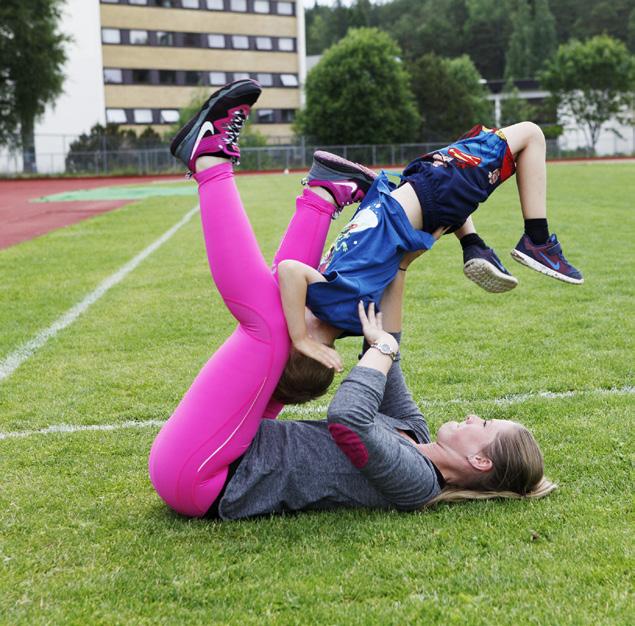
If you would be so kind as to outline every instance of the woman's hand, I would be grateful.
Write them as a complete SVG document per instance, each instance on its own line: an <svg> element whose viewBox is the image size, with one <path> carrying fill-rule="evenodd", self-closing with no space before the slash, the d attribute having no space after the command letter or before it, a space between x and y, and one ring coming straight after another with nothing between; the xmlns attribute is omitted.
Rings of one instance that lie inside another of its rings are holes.
<svg viewBox="0 0 635 626"><path fill-rule="evenodd" d="M395 338L389 333L383 330L382 317L381 312L375 313L375 304L371 302L368 307L368 314L364 309L364 305L361 300L358 305L358 310L359 316L362 326L363 333L366 340L371 345L376 342L387 343L394 352L398 352L399 346Z"/></svg>
<svg viewBox="0 0 635 626"><path fill-rule="evenodd" d="M343 369L341 358L336 350L317 341L307 335L293 343L294 348L304 355L317 361L329 368L334 369L340 373Z"/></svg>

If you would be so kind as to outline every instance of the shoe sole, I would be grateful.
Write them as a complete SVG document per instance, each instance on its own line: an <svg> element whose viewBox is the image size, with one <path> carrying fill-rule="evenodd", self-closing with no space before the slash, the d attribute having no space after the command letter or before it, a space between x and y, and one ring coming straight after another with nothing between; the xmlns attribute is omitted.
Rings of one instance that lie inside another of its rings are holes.
<svg viewBox="0 0 635 626"><path fill-rule="evenodd" d="M229 84L212 94L202 106L198 113L189 120L178 132L171 143L170 148L172 155L187 164L189 160L189 155L183 156L181 153L197 133L200 126L206 118L212 107L222 98L230 94L241 95L234 93L244 86L251 86L257 94L254 103L261 93L261 89L254 81L243 79Z"/></svg>
<svg viewBox="0 0 635 626"><path fill-rule="evenodd" d="M319 165L318 174L312 178L320 178L326 180L333 180L328 176L330 175L341 179L341 175L349 176L357 182L362 190L367 193L377 177L377 174L372 170L362 165L324 151L316 151L313 156L314 162Z"/></svg>
<svg viewBox="0 0 635 626"><path fill-rule="evenodd" d="M514 260L536 271L561 281L571 284L583 284L584 279L577 279L569 277L554 270L549 268L516 249L513 249L510 254Z"/></svg>
<svg viewBox="0 0 635 626"><path fill-rule="evenodd" d="M518 283L517 279L500 271L493 265L484 259L475 258L468 261L464 264L463 270L466 277L488 292L493 293L502 293L510 290L516 287Z"/></svg>

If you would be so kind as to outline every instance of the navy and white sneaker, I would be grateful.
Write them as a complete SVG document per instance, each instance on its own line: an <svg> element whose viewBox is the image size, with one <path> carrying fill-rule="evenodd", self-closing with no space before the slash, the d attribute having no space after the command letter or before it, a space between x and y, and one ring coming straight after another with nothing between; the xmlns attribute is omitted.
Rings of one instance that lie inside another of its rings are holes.
<svg viewBox="0 0 635 626"><path fill-rule="evenodd" d="M211 95L196 115L189 120L179 131L171 143L170 150L173 155L184 163L190 172L194 172L196 159L204 155L221 157L229 159L235 164L239 164L240 152L238 143L241 130L248 117L251 107L257 100L261 92L261 87L257 82L248 79L236 81L225 86Z"/></svg>
<svg viewBox="0 0 635 626"><path fill-rule="evenodd" d="M535 245L525 233L516 246L511 252L511 256L520 263L541 273L571 284L582 284L584 280L582 274L566 260L562 252L562 248L555 234L551 235L545 244Z"/></svg>
<svg viewBox="0 0 635 626"><path fill-rule="evenodd" d="M508 291L516 287L518 283L517 279L508 272L492 248L483 248L477 245L472 245L465 248L463 252L464 265L463 270L466 277L488 292L495 293L500 293Z"/></svg>
<svg viewBox="0 0 635 626"><path fill-rule="evenodd" d="M307 176L302 180L302 184L311 187L321 187L327 190L333 197L338 209L333 218L337 217L344 206L362 201L368 191L377 177L374 171L364 166L325 151L316 151L313 156L313 163Z"/></svg>

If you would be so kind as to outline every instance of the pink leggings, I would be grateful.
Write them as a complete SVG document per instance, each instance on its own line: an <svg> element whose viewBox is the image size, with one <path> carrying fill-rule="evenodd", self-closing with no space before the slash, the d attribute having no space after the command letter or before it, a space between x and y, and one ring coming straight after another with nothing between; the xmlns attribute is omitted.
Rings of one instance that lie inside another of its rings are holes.
<svg viewBox="0 0 635 626"><path fill-rule="evenodd" d="M232 165L228 162L195 174L199 187L201 219L208 259L214 281L227 307L238 322L237 328L204 366L172 415L156 437L149 458L150 478L158 494L174 510L187 516L201 516L206 513L222 489L228 472L228 465L248 450L263 417L275 418L283 406L270 399L287 361L290 344L276 277L266 263L244 210L235 184ZM328 231L334 206L307 190L297 199L296 210L274 259L274 269L281 260L291 258L317 267Z"/></svg>

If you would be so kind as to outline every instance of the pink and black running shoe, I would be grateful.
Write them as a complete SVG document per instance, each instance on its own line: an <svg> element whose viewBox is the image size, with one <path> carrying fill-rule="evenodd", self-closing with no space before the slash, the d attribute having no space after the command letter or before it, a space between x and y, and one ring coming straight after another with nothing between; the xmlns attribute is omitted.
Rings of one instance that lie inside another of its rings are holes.
<svg viewBox="0 0 635 626"><path fill-rule="evenodd" d="M562 252L561 246L555 234L551 235L545 244L535 245L525 233L517 245L511 252L511 256L517 261L532 269L562 281L572 284L582 284L584 280L582 274L566 260Z"/></svg>
<svg viewBox="0 0 635 626"><path fill-rule="evenodd" d="M301 182L310 187L321 187L327 190L333 197L339 210L334 216L335 219L343 207L357 202L361 202L377 177L375 172L364 166L325 151L316 151L313 156L313 162L307 177Z"/></svg>
<svg viewBox="0 0 635 626"><path fill-rule="evenodd" d="M184 163L190 171L194 173L196 159L204 155L221 157L231 159L233 163L238 164L240 159L239 136L251 108L261 93L261 86L253 80L240 80L224 86L209 97L198 113L181 128L171 143L170 150L173 155Z"/></svg>

